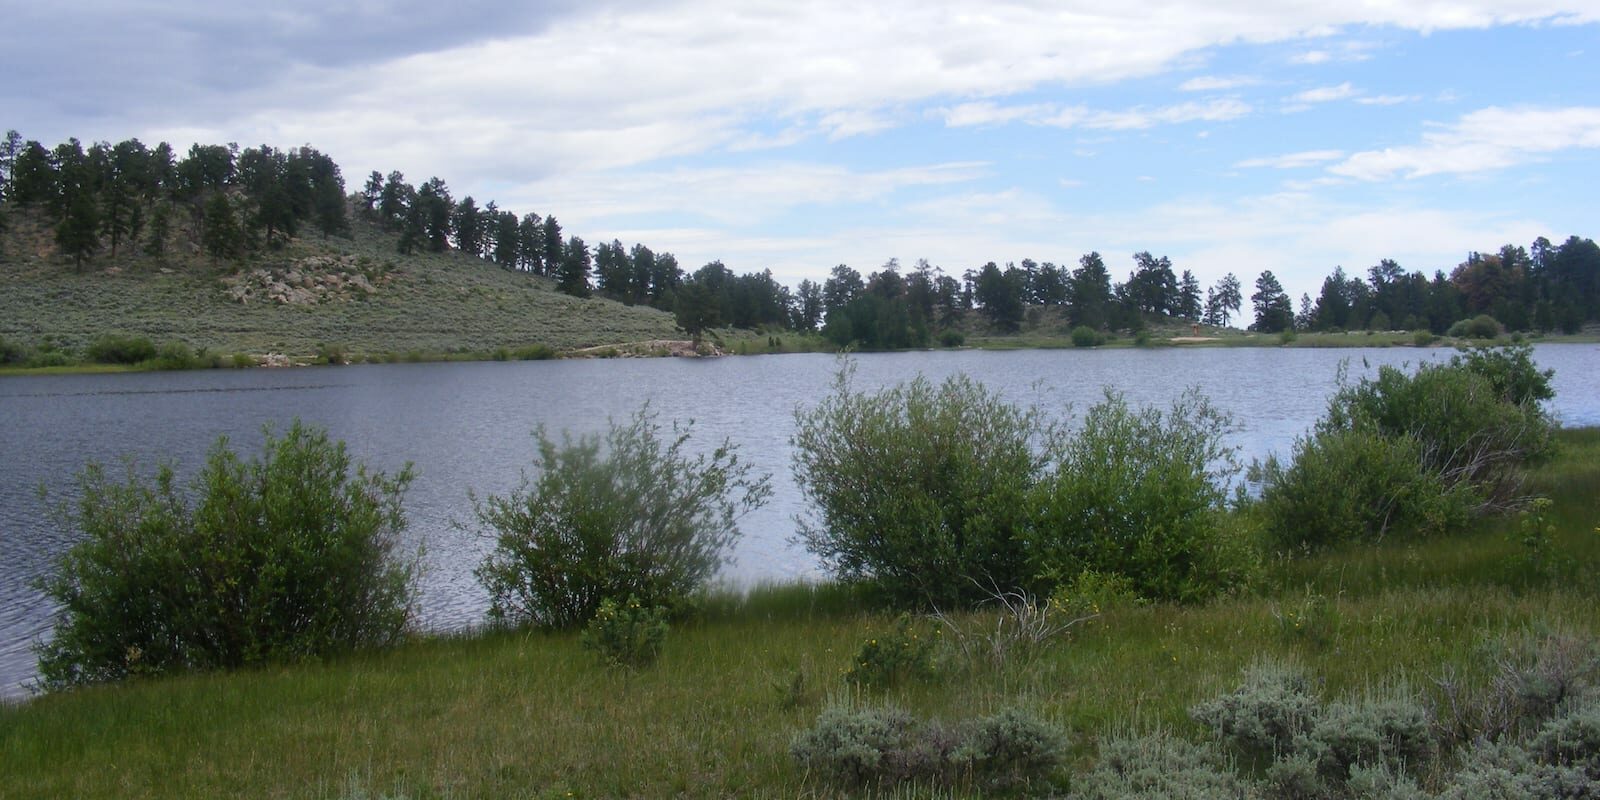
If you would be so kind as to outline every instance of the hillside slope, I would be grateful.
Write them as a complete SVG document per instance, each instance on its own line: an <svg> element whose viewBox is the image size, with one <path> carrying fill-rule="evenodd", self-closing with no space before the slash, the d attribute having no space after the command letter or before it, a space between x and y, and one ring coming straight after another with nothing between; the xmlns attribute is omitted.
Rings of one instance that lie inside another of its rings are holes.
<svg viewBox="0 0 1600 800"><path fill-rule="evenodd" d="M103 250L80 270L58 252L52 231L37 216L14 214L0 239L0 338L16 343L52 342L56 347L79 350L98 336L110 334L145 336L156 342L177 341L215 353L279 354L306 359L323 347L342 349L349 357L438 357L460 353L487 355L498 349L542 345L558 351L652 339L672 339L678 335L670 313L600 299L579 299L557 292L551 279L509 271L457 252L398 254L394 237L353 213L351 236L324 238L310 231L277 248L260 250L243 259L216 262L186 240L161 259L125 248L115 259Z"/></svg>

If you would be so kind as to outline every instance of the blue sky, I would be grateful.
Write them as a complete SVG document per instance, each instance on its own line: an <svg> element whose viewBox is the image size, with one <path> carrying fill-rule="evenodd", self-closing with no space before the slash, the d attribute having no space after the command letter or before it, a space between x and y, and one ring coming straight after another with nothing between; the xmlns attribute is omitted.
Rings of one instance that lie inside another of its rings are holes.
<svg viewBox="0 0 1600 800"><path fill-rule="evenodd" d="M0 47L0 124L51 145L65 138L289 145L311 143L335 157L353 188L372 170L446 179L456 196L559 217L568 233L673 251L687 269L718 258L739 272L768 268L790 286L843 262L864 271L923 258L951 273L1026 258L1069 265L1096 249L1121 279L1140 249L1167 256L1208 285L1230 270L1247 283L1271 268L1294 296L1311 291L1335 265L1357 274L1386 257L1411 270L1451 269L1471 251L1600 232L1593 191L1600 178L1600 2L1454 0L1397 6L1244 0L1210 2L816 3L685 0L532 4L372 2L337 6L292 0L271 5L108 2L20 6L7 1Z"/></svg>

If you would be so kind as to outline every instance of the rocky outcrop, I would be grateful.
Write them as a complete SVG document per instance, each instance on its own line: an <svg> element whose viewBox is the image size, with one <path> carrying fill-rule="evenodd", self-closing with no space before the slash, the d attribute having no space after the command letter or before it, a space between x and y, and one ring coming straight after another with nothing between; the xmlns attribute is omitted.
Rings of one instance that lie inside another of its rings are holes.
<svg viewBox="0 0 1600 800"><path fill-rule="evenodd" d="M388 276L380 276L375 283L358 265L355 256L314 256L296 260L281 268L259 268L238 273L227 280L227 294L233 301L243 304L255 302L285 305L314 305L327 302L344 302L375 293Z"/></svg>

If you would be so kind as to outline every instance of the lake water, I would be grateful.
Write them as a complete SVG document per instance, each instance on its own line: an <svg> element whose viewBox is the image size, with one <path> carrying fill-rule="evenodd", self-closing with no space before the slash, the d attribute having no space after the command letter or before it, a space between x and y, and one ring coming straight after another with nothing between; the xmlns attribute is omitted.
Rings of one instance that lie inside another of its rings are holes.
<svg viewBox="0 0 1600 800"><path fill-rule="evenodd" d="M266 423L283 429L294 417L325 428L358 458L389 472L412 460L420 473L406 497L410 537L426 545L421 603L422 625L432 629L462 628L482 621L487 598L470 573L490 545L474 533L469 491L504 494L516 488L533 452L533 428L580 433L604 429L608 418L624 419L648 402L663 420L695 421L691 449L709 450L726 437L756 469L772 474L775 492L770 504L749 516L722 579L735 584L819 576L815 560L790 541L802 503L789 470L795 408L813 405L828 392L839 360L819 354L725 358L408 364L299 369L0 377L0 696L18 697L35 670L31 644L48 634L51 608L30 584L73 539L50 523L37 490L44 485L62 499L86 460L112 464L131 456L146 472L165 460L190 477L219 435L227 435L241 452L257 453ZM1448 358L1452 351L1400 349L1340 350L1246 348L921 352L856 355L857 387L887 386L922 374L934 379L968 373L1018 404L1036 404L1069 420L1114 388L1135 404L1166 404L1188 387L1197 387L1237 421L1229 436L1246 460L1286 450L1321 415L1343 361L1354 378L1384 365ZM1568 425L1600 425L1600 345L1540 345L1534 355L1541 366L1555 369L1555 413Z"/></svg>

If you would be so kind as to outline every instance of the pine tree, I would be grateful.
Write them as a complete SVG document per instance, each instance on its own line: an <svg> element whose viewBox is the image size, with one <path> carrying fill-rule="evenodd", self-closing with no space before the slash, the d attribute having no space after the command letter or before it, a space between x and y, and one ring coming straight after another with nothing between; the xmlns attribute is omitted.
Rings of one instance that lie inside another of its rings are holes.
<svg viewBox="0 0 1600 800"><path fill-rule="evenodd" d="M62 252L72 257L76 268L81 269L99 248L99 233L100 223L98 211L93 197L87 192L80 192L68 205L66 215L56 229L56 241Z"/></svg>

